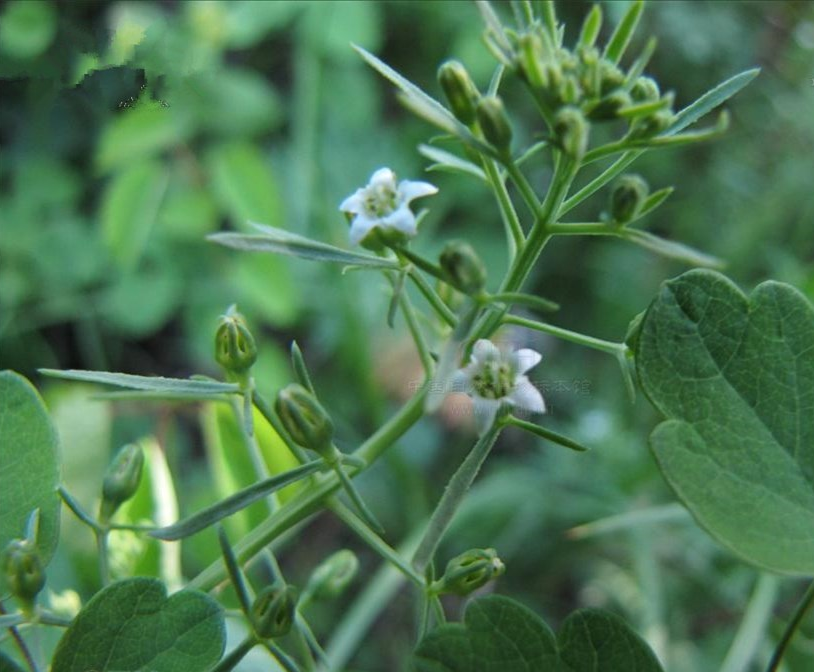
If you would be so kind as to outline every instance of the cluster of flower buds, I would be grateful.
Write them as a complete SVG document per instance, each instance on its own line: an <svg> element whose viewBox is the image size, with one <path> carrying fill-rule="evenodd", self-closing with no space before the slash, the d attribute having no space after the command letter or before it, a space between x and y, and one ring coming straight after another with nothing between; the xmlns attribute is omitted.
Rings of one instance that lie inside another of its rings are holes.
<svg viewBox="0 0 814 672"><path fill-rule="evenodd" d="M265 588L258 594L251 607L251 616L252 626L257 636L263 639L277 638L286 635L291 629L294 623L296 613L297 593L294 587L277 582Z"/></svg>
<svg viewBox="0 0 814 672"><path fill-rule="evenodd" d="M464 596L469 594L482 587L505 572L505 565L498 557L495 549L490 548L486 549L471 549L453 558L448 562L443 576L430 586L430 591L435 594L454 594Z"/></svg>

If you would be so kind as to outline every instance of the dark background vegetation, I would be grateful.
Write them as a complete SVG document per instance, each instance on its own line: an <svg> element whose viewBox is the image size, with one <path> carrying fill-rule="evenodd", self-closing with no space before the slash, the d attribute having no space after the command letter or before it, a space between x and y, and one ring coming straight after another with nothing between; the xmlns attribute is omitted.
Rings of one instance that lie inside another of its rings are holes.
<svg viewBox="0 0 814 672"><path fill-rule="evenodd" d="M436 132L398 106L394 93L349 47L350 41L366 47L436 97L435 67L449 56L462 59L481 88L487 85L495 62L481 43L481 18L469 2L17 2L5 3L0 16L0 364L31 377L43 390L62 433L66 483L91 507L108 453L123 442L153 437L175 475L180 510L190 511L235 486L218 476L218 449L206 428L211 409L88 400L93 389L41 380L36 368L85 368L171 376L220 375L210 353L216 319L233 302L245 314L261 346L256 381L268 396L291 379L286 348L296 338L304 352L321 395L335 417L341 447L351 449L407 396L419 370L403 327L386 327L387 284L377 277L296 260L242 254L206 243L205 234L259 221L346 246L347 226L336 206L378 167L388 165L404 178L427 179L440 187L416 246L432 255L452 236L468 239L486 260L494 287L505 268L504 237L493 198L481 184L458 175L423 172L428 163L415 149ZM545 357L534 377L547 386L548 424L593 446L591 453L577 456L514 433L506 434L441 554L444 559L471 546L495 546L509 568L495 588L526 603L556 625L575 606L604 606L624 615L654 646L672 672L716 670L727 651L758 574L716 545L677 508L661 519L582 538L567 534L575 526L626 512L647 512L675 501L648 454L646 438L657 417L641 397L631 405L613 361L578 347L522 333ZM676 192L645 226L719 256L736 282L748 289L768 277L792 283L813 299L814 5L801 1L650 3L632 52L652 33L660 42L648 72L676 94L679 109L722 79L757 64L763 74L731 102L732 130L717 142L646 155L635 167L655 189L675 184ZM555 240L542 257L531 288L563 305L556 324L621 341L631 317L646 307L662 280L685 269L606 238ZM454 409L414 429L360 484L395 545L421 523L473 438L465 417ZM411 595L402 590L385 610L352 665L363 670L397 670L413 641ZM278 551L291 581L302 582L319 559L342 546L358 545L337 520L325 514ZM79 530L51 568L54 589L77 587L84 598L97 586L89 537ZM541 130L531 107L511 80L505 93L518 139ZM214 543L204 536L184 545L183 574L191 577L217 555ZM322 639L364 586L360 579L341 600L311 613ZM797 639L788 669L805 671L814 665L814 631ZM557 5L571 42L590 4L570 1ZM801 586L789 579L781 584L776 615L786 615ZM606 206L601 192L568 217L589 222ZM542 190L550 170L542 158L528 168L532 183ZM627 3L605 2L605 35ZM378 567L375 556L358 547L365 576ZM132 571L151 549L135 549L128 556Z"/></svg>

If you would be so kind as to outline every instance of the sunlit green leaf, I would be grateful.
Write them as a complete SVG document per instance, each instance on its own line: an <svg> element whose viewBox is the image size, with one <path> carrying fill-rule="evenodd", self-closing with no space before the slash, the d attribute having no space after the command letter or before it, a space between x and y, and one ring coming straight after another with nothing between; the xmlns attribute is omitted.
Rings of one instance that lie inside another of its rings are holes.
<svg viewBox="0 0 814 672"><path fill-rule="evenodd" d="M621 59L630 42L635 31L643 10L644 4L643 0L634 0L630 5L628 9L615 29L605 49L604 56L614 63L618 63Z"/></svg>
<svg viewBox="0 0 814 672"><path fill-rule="evenodd" d="M27 520L34 510L39 510L39 523L37 543L43 565L49 561L56 547L59 533L59 512L60 502L56 490L59 480L58 440L46 408L35 388L23 377L11 371L1 371L0 376L0 553L11 539L24 537ZM5 573L0 571L0 597L5 592Z"/></svg>
<svg viewBox="0 0 814 672"><path fill-rule="evenodd" d="M139 390L198 395L233 393L240 392L237 384L200 379L178 379L153 376L143 376L101 371L40 369L40 373L44 375L71 380L76 380Z"/></svg>
<svg viewBox="0 0 814 672"><path fill-rule="evenodd" d="M528 672L532 671L593 672L661 672L662 668L646 644L618 616L599 610L579 610L569 615L556 636L536 614L511 599L497 595L480 598L470 603L466 610L463 624L442 625L422 640L413 655L413 667L418 672Z"/></svg>
<svg viewBox="0 0 814 672"><path fill-rule="evenodd" d="M214 599L199 591L183 590L168 597L164 585L158 580L147 578L134 578L112 584L95 595L85 606L59 642L53 659L52 672L173 672L206 672L220 659L225 645L225 632L222 609Z"/></svg>

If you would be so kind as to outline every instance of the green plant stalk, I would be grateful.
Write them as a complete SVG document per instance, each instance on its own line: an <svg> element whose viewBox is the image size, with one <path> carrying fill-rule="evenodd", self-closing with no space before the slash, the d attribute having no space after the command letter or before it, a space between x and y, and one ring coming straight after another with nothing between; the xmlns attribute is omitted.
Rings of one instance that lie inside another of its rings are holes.
<svg viewBox="0 0 814 672"><path fill-rule="evenodd" d="M32 672L39 672L37 665L28 647L19 632L16 626L8 626L7 629L17 648L31 671ZM1 601L0 604L0 615L6 615L7 612Z"/></svg>
<svg viewBox="0 0 814 672"><path fill-rule="evenodd" d="M421 588L426 586L423 577L414 570L407 561L403 558L378 535L373 532L354 512L334 497L329 503L329 508L373 550L384 559L392 564L408 578Z"/></svg>
<svg viewBox="0 0 814 672"><path fill-rule="evenodd" d="M109 529L100 529L95 532L96 536L100 580L103 587L110 583L110 578L108 556L108 541Z"/></svg>
<svg viewBox="0 0 814 672"><path fill-rule="evenodd" d="M814 601L814 580L809 585L803 597L798 604L792 617L787 625L782 637L774 652L767 668L767 672L776 672L779 668L783 656L795 633L806 613Z"/></svg>
<svg viewBox="0 0 814 672"><path fill-rule="evenodd" d="M541 204L536 194L524 174L513 160L507 160L504 165L510 177L518 189L531 214L536 218L540 212Z"/></svg>
<svg viewBox="0 0 814 672"><path fill-rule="evenodd" d="M513 261L519 248L525 243L525 237L519 219L505 185L493 160L487 157L482 157L482 162L485 172L497 199L507 235L507 243L509 250L509 262Z"/></svg>
<svg viewBox="0 0 814 672"><path fill-rule="evenodd" d="M301 493L281 507L270 517L246 535L235 547L235 552L239 562L245 562L259 552L281 534L317 511L325 498L341 487L338 477L331 473L307 491ZM422 417L424 401L427 392L426 387L419 391L393 416L362 444L353 454L369 466L375 461ZM222 559L218 559L189 582L189 587L206 591L211 590L227 577Z"/></svg>
<svg viewBox="0 0 814 672"><path fill-rule="evenodd" d="M406 293L402 293L399 300L401 309L406 323L414 342L427 378L431 378L434 370L434 362L430 354L429 348L423 333L418 322L414 308L410 299Z"/></svg>
<svg viewBox="0 0 814 672"><path fill-rule="evenodd" d="M423 573L429 563L432 559L441 539L451 523L459 507L496 440L501 428L496 422L477 442L455 473L451 477L437 506L430 519L423 537L413 558L412 564L417 573Z"/></svg>
<svg viewBox="0 0 814 672"><path fill-rule="evenodd" d="M739 628L720 668L719 672L741 672L749 668L763 640L763 635L770 620L777 596L779 580L777 576L764 573L758 579Z"/></svg>
<svg viewBox="0 0 814 672"><path fill-rule="evenodd" d="M452 327L456 326L458 320L454 313L443 301L420 273L414 267L408 271L408 275L425 298L438 315L447 325Z"/></svg>
<svg viewBox="0 0 814 672"><path fill-rule="evenodd" d="M286 672L300 672L296 664L286 655L284 651L270 641L263 641L262 644L267 649Z"/></svg>
<svg viewBox="0 0 814 672"><path fill-rule="evenodd" d="M615 356L626 351L626 344L612 342L589 336L545 323L512 315L502 317L502 322L506 324L514 324L552 335L561 339Z"/></svg>
<svg viewBox="0 0 814 672"><path fill-rule="evenodd" d="M230 672L248 653L257 643L257 641L254 635L250 635L241 642L214 667L211 672Z"/></svg>

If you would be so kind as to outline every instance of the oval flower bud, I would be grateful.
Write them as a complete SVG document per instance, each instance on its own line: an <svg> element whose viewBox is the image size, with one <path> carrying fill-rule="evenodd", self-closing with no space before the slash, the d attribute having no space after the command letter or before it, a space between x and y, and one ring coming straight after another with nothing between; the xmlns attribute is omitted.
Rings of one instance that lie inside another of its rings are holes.
<svg viewBox="0 0 814 672"><path fill-rule="evenodd" d="M648 184L638 175L629 174L621 176L616 182L611 193L610 207L612 220L618 224L624 224L635 218L639 213L649 193Z"/></svg>
<svg viewBox="0 0 814 672"><path fill-rule="evenodd" d="M512 132L502 100L496 96L487 96L480 99L476 109L477 119L486 140L502 153L508 152L512 138Z"/></svg>
<svg viewBox="0 0 814 672"><path fill-rule="evenodd" d="M306 591L318 600L334 598L340 595L353 579L357 572L359 564L357 556L351 550L343 549L333 554L321 563L313 572L309 580Z"/></svg>
<svg viewBox="0 0 814 672"><path fill-rule="evenodd" d="M244 317L237 310L233 304L220 319L215 338L215 358L225 371L239 376L245 374L257 360L257 348L253 337L248 328Z"/></svg>
<svg viewBox="0 0 814 672"><path fill-rule="evenodd" d="M652 137L664 131L672 122L674 118L672 111L668 110L659 110L648 116L640 119L632 125L629 135L630 139L643 139Z"/></svg>
<svg viewBox="0 0 814 672"><path fill-rule="evenodd" d="M633 100L637 102L648 102L658 100L660 96L660 90L656 81L649 77L645 76L641 76L636 79L631 88L630 93Z"/></svg>
<svg viewBox="0 0 814 672"><path fill-rule="evenodd" d="M30 610L36 597L45 585L45 575L37 548L30 540L14 539L6 547L3 557L3 569L9 590L19 601L24 612Z"/></svg>
<svg viewBox="0 0 814 672"><path fill-rule="evenodd" d="M476 105L480 95L464 66L459 61L451 60L442 64L438 71L438 79L455 117L467 126L472 125L476 117Z"/></svg>
<svg viewBox="0 0 814 672"><path fill-rule="evenodd" d="M562 150L574 160L580 160L584 155L587 148L589 132L589 125L581 111L574 107L565 107L557 113L554 123L554 130L559 140Z"/></svg>
<svg viewBox="0 0 814 672"><path fill-rule="evenodd" d="M264 588L258 595L251 606L251 618L252 626L257 636L263 639L282 637L290 631L295 619L296 601L296 589L291 586L276 583Z"/></svg>
<svg viewBox="0 0 814 672"><path fill-rule="evenodd" d="M489 548L487 549L471 549L451 559L447 565L443 576L432 584L431 591L437 594L454 594L463 596L471 593L505 572L505 565L498 557L495 549Z"/></svg>
<svg viewBox="0 0 814 672"><path fill-rule="evenodd" d="M331 444L334 429L332 421L326 410L311 393L299 384L293 383L284 388L278 393L276 401L276 411L284 427L291 437L298 445L315 451L327 459L334 459L334 451Z"/></svg>
<svg viewBox="0 0 814 672"><path fill-rule="evenodd" d="M482 290L486 281L486 268L471 245L463 241L449 241L441 252L439 260L441 268L448 283L465 294L475 294Z"/></svg>
<svg viewBox="0 0 814 672"><path fill-rule="evenodd" d="M144 455L141 447L135 444L127 444L120 449L109 466L103 480L101 509L100 514L101 521L107 521L113 515L120 505L131 498L135 493L139 485L143 471Z"/></svg>
<svg viewBox="0 0 814 672"><path fill-rule="evenodd" d="M611 120L617 117L619 110L631 104L631 98L629 94L622 90L616 90L598 101L588 112L588 116L591 120L604 121Z"/></svg>

